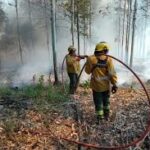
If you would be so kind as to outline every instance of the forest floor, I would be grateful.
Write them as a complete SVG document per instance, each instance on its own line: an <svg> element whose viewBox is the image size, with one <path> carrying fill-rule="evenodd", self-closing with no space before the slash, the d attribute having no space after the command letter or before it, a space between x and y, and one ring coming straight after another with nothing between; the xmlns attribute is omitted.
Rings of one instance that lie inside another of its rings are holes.
<svg viewBox="0 0 150 150"><path fill-rule="evenodd" d="M27 87L23 89L12 89L4 88L0 89L0 150L28 150L32 149L39 150L77 150L78 146L72 143L62 140L61 137L67 138L73 140L79 140L85 143L104 146L117 146L130 143L131 142L139 137L146 127L150 111L146 95L141 89L119 88L118 92L111 96L111 115L109 121L101 121L100 125L96 125L96 118L94 110L94 105L92 99L92 91L83 87L79 87L76 94L73 96L68 96L61 86L55 87L51 86L45 87L38 85L31 87ZM149 137L140 145L142 150L150 150L150 139ZM148 90L150 94L150 85L147 85Z"/></svg>

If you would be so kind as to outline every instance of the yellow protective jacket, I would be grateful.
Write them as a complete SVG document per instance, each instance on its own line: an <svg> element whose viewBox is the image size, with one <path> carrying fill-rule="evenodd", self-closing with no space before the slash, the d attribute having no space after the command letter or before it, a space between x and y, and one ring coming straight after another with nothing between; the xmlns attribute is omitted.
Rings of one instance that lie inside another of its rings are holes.
<svg viewBox="0 0 150 150"><path fill-rule="evenodd" d="M80 70L80 62L79 64L80 58L79 57L70 55L68 54L66 57L66 58L67 72L70 73L74 73L79 74Z"/></svg>
<svg viewBox="0 0 150 150"><path fill-rule="evenodd" d="M93 68L97 63L98 62L98 58L94 55L90 56L89 56L87 60L85 68L85 72L88 74L91 74L91 80L90 84L92 89L93 90L97 92L103 92L109 90L110 90L110 83L112 84L116 84L117 82L117 77L112 60L111 58L103 55L104 56L99 56L99 59L103 60L107 59L106 63L106 67L103 68L97 67L94 69Z"/></svg>

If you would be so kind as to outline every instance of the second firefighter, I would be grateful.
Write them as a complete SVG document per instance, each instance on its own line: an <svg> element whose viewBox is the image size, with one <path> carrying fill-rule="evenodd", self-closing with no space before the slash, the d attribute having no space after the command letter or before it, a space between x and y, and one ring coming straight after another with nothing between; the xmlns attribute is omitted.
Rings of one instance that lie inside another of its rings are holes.
<svg viewBox="0 0 150 150"><path fill-rule="evenodd" d="M80 71L80 60L85 58L88 56L80 56L76 55L76 49L72 46L71 45L68 49L68 56L67 54L66 58L67 72L70 80L69 91L70 94L74 94L76 87L78 75Z"/></svg>

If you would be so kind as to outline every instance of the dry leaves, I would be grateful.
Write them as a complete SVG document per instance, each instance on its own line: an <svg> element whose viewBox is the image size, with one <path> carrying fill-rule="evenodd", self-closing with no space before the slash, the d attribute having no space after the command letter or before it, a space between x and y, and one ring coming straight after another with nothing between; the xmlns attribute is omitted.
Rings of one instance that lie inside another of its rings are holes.
<svg viewBox="0 0 150 150"><path fill-rule="evenodd" d="M63 147L70 147L70 149L76 149L70 143L66 142L60 140L59 137L64 137L69 138L73 140L77 140L79 139L88 143L97 144L105 146L110 146L115 145L126 144L130 142L134 139L138 137L143 131L146 125L148 119L149 107L144 93L142 90L138 90L120 89L117 94L111 96L111 117L109 122L103 121L98 127L95 123L95 114L91 91L90 90L85 94L83 89L79 89L76 95L72 96L71 99L76 99L73 103L77 102L80 110L79 114L81 118L80 126L80 130L77 122L75 119L76 113L75 115L74 107L71 107L71 102L69 106L67 104L68 110L65 106L63 112L58 109L51 110L49 115L42 113L36 111L31 109L26 111L24 119L20 119L20 125L18 130L15 130L10 133L6 132L3 127L0 126L0 147L7 149L11 149L11 148L24 150L37 149L35 150L48 149L54 150L57 149L66 149ZM68 109L72 109L73 113L67 115L67 118L64 112L69 112Z"/></svg>

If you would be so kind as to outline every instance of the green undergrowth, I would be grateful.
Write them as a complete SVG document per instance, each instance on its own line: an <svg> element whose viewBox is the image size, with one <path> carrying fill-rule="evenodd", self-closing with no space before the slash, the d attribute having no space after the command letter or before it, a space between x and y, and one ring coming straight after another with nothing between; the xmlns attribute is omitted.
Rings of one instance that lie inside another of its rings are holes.
<svg viewBox="0 0 150 150"><path fill-rule="evenodd" d="M46 106L46 108L50 107L52 105L56 105L56 107L60 104L64 103L68 101L69 101L69 96L67 91L65 90L64 89L62 85L54 85L56 86L51 85L47 86L43 86L43 84L36 84L38 85L34 85L26 86L22 88L17 88L1 87L0 90L0 100L5 99L8 97L10 97L15 100L20 100L22 99L31 100L34 105L35 106L41 110L44 110Z"/></svg>
<svg viewBox="0 0 150 150"><path fill-rule="evenodd" d="M0 97L13 95L14 91L7 87L0 87Z"/></svg>
<svg viewBox="0 0 150 150"><path fill-rule="evenodd" d="M90 87L90 81L88 80L86 80L80 84L81 87L85 89L89 89Z"/></svg>
<svg viewBox="0 0 150 150"><path fill-rule="evenodd" d="M0 87L0 101L2 116L0 123L0 127L2 127L5 132L7 137L8 137L18 130L20 125L20 121L24 121L25 117L28 112L32 111L36 112L36 114L40 113L45 119L46 120L43 120L45 126L49 126L49 118L51 118L51 113L52 115L54 111L55 112L62 114L64 111L64 104L68 102L69 101L69 97L68 92L65 91L62 85L58 85L52 86L54 85L45 86L44 85L39 83L40 84L34 85L26 86L22 88L18 88ZM1 146L1 141L0 144Z"/></svg>

